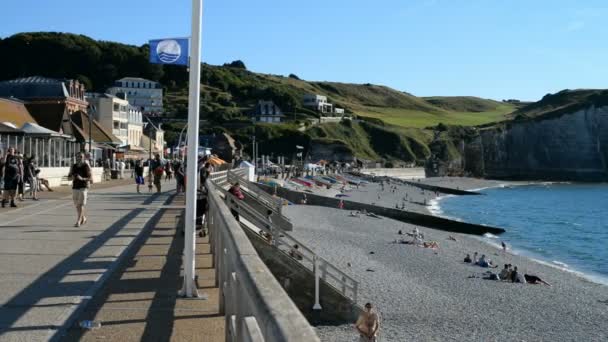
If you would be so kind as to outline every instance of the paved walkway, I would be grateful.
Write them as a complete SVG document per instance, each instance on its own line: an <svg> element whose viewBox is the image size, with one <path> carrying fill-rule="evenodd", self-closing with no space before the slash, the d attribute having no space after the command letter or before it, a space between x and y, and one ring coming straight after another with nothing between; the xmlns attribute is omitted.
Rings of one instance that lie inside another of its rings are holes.
<svg viewBox="0 0 608 342"><path fill-rule="evenodd" d="M130 253L139 248L139 252L153 251L148 246L139 247L146 235L148 241L157 234L156 230L163 231L168 234L151 243L158 244L157 257L167 262L151 263L150 271L162 275L163 283L157 282L144 271L134 272L134 279L139 279L140 289L131 293L144 296L143 287L155 294L156 304L163 301L160 289L169 283L163 281L179 279L180 257L166 257L168 251L179 254L182 249L170 233L176 226L175 218L181 210L170 205L172 191L159 194L136 194L133 186L122 186L94 190L91 194L88 209L88 224L78 228L74 227L75 213L70 197L48 199L13 210L0 211L0 341L44 341L58 338L90 311L84 312L85 304L93 303L106 288L101 285L108 279L106 287L112 283L111 271L120 270L119 257L128 261ZM134 308L137 303L127 300L122 307ZM174 283L165 292L169 298L173 292ZM126 336L111 339L123 341L131 340ZM124 319L129 315L117 314L118 319ZM161 271L154 270L153 264L162 267ZM173 184L167 183L166 187L174 189ZM70 337L74 336L74 329L70 329ZM142 267L147 261L136 263ZM97 302L98 308L106 301ZM154 233L148 233L155 227Z"/></svg>

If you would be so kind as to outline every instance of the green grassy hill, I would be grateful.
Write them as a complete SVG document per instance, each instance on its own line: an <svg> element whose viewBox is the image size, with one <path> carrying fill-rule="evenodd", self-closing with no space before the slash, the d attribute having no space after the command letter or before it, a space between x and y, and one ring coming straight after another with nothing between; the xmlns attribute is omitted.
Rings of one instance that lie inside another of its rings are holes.
<svg viewBox="0 0 608 342"><path fill-rule="evenodd" d="M510 104L469 97L442 97L422 98L381 85L304 81L294 75L284 76L250 72L241 61L220 66L203 64L201 79L201 117L211 123L206 130L222 130L232 134L247 146L251 135L255 133L261 143L261 153L278 153L292 148L293 143L304 144L314 141L339 141L360 158L413 161L424 159L429 152L428 146L432 135L426 128L442 123L448 125L479 125L503 120L516 108ZM165 89L165 115L184 119L187 115L187 73L184 67L153 65L148 63L148 45L135 46L112 42L97 41L82 35L47 32L17 34L0 40L0 80L37 75L60 78L75 78L84 82L88 90L103 91L121 77L141 77L161 82ZM302 107L303 95L312 93L326 95L330 102L345 109L347 114L364 120L360 122L323 124L301 131L301 124L318 118L319 114ZM287 118L296 122L277 125L251 124L247 115L259 100L273 100L284 112ZM183 124L169 124L167 128L168 143L172 144Z"/></svg>
<svg viewBox="0 0 608 342"><path fill-rule="evenodd" d="M588 89L579 89L577 90L563 90L555 94L547 94L540 101L529 104L512 113L509 117L517 119L530 119L528 118L543 119L549 117L558 116L563 114L570 113L592 106L598 107L608 105L608 90Z"/></svg>

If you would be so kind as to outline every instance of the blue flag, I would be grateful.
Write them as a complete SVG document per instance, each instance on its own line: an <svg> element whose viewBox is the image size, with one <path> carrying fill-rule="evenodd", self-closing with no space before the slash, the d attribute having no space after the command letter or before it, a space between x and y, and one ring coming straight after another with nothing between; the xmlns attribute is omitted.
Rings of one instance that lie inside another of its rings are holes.
<svg viewBox="0 0 608 342"><path fill-rule="evenodd" d="M150 48L150 62L154 64L161 64L188 65L189 49L189 38L167 38L169 39L150 40L149 44Z"/></svg>

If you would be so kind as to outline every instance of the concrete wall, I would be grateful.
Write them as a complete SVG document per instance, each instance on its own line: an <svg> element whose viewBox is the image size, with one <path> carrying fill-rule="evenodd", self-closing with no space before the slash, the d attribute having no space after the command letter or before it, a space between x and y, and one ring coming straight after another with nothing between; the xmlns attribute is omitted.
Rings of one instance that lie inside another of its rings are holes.
<svg viewBox="0 0 608 342"><path fill-rule="evenodd" d="M472 191L462 190L445 187L438 186L412 181L401 179L396 179L393 177L390 181L396 181L409 185L417 187L421 189L448 194L457 195L482 195L481 193ZM376 180L381 179L386 177L381 177L379 178L376 176L373 177L362 173L352 172L350 173L356 176L368 180Z"/></svg>
<svg viewBox="0 0 608 342"><path fill-rule="evenodd" d="M362 203L344 200L344 210L365 210L372 213L404 222L445 231L477 235L482 235L486 233L498 234L505 233L504 229L500 228L462 222L447 219L430 215L383 207ZM308 205L314 205L334 208L338 208L340 199L327 197L306 193ZM295 203L299 203L305 193L290 190L283 188L277 188L277 195ZM257 184L260 188L270 193L274 193L274 188L261 184Z"/></svg>
<svg viewBox="0 0 608 342"><path fill-rule="evenodd" d="M245 230L258 254L288 294L292 300L312 325L330 325L351 324L355 322L362 309L349 299L341 294L322 280L320 282L320 303L323 310L313 310L315 293L314 274L299 263L270 245L257 234L246 228Z"/></svg>
<svg viewBox="0 0 608 342"><path fill-rule="evenodd" d="M385 176L398 178L403 179L410 179L425 178L425 172L424 168L418 167L413 167L411 168L375 168L361 169L361 173L369 175L373 174L376 176Z"/></svg>

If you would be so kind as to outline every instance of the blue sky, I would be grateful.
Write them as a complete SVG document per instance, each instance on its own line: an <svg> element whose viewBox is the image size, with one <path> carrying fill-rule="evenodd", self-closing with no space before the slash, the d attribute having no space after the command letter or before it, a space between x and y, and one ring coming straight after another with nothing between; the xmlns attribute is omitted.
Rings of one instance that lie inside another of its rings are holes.
<svg viewBox="0 0 608 342"><path fill-rule="evenodd" d="M203 21L203 60L213 65L241 58L252 71L277 74L294 73L307 80L384 84L419 96L442 95L471 95L497 99L510 98L537 100L545 94L567 88L605 88L608 83L608 25L604 25L608 12L608 2L604 0L569 1L468 0L206 0ZM94 38L141 45L149 39L190 35L190 0L107 0L103 1L47 0L2 0L0 7L0 38L26 31L59 31L85 34Z"/></svg>

